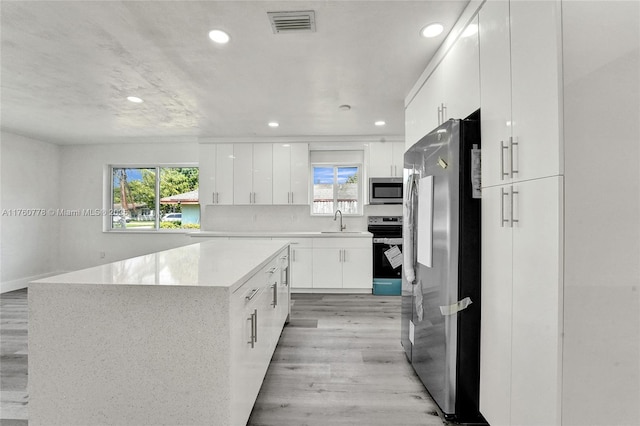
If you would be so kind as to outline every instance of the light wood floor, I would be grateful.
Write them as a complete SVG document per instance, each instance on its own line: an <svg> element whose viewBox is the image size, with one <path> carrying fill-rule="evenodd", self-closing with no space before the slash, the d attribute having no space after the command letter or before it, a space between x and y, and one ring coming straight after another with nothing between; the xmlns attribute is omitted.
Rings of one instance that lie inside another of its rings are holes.
<svg viewBox="0 0 640 426"><path fill-rule="evenodd" d="M252 426L323 425L358 425L375 426L443 425L430 398L405 358L400 342L400 298L395 296L351 295L311 295L293 294L292 321L284 329L248 424ZM0 426L24 426L28 424L27 365L27 290L20 290L0 295Z"/></svg>

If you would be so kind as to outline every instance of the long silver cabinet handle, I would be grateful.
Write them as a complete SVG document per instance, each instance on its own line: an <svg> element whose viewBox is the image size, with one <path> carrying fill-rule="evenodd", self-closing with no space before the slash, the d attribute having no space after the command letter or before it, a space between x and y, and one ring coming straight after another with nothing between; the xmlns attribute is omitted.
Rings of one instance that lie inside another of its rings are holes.
<svg viewBox="0 0 640 426"><path fill-rule="evenodd" d="M251 293L245 297L246 300L250 300L259 292L259 288L255 288L257 289L253 289Z"/></svg>
<svg viewBox="0 0 640 426"><path fill-rule="evenodd" d="M254 342L256 342L257 344L258 334L258 320L257 309L254 309L254 317L255 329L253 337Z"/></svg>
<svg viewBox="0 0 640 426"><path fill-rule="evenodd" d="M291 252L291 261L294 262L296 261L295 256L295 251L296 253L295 249L292 249Z"/></svg>
<svg viewBox="0 0 640 426"><path fill-rule="evenodd" d="M504 210L504 199L509 196L509 192L505 191L504 188L501 188L501 197L500 208L501 214L500 212L501 227L505 227L505 223L509 223L509 219L505 219Z"/></svg>
<svg viewBox="0 0 640 426"><path fill-rule="evenodd" d="M273 293L273 299L272 306L275 308L277 305L277 299L278 293L277 295L278 287L277 282L272 285Z"/></svg>
<svg viewBox="0 0 640 426"><path fill-rule="evenodd" d="M513 223L517 223L520 221L519 220L514 218L514 195L519 194L519 192L512 189L514 188L512 186L511 193L511 204L510 208L511 220L511 225L513 228Z"/></svg>
<svg viewBox="0 0 640 426"><path fill-rule="evenodd" d="M251 344L251 348L254 348L254 346L257 341L257 309L254 309L254 313L252 313L248 319L251 323L251 333L250 340L246 343Z"/></svg>
<svg viewBox="0 0 640 426"><path fill-rule="evenodd" d="M514 161L514 146L518 146L518 139L513 137L510 137L509 147L510 153L510 173L512 178L514 174L518 174L518 170L513 168Z"/></svg>
<svg viewBox="0 0 640 426"><path fill-rule="evenodd" d="M501 143L500 154L501 180L504 180L505 176L508 177L511 175L507 172L505 172L504 161L504 152L505 150L509 150L509 146L505 145L503 140Z"/></svg>

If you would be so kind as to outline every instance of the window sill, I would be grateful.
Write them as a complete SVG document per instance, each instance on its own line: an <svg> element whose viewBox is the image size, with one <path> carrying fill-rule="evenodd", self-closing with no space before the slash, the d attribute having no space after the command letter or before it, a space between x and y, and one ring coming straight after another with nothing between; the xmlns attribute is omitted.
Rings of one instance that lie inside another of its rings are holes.
<svg viewBox="0 0 640 426"><path fill-rule="evenodd" d="M120 234L164 234L185 235L191 233L195 230L200 230L198 229L180 229L172 230L168 229L154 230L133 230L135 229L127 230L111 229L109 230L103 230L103 233Z"/></svg>

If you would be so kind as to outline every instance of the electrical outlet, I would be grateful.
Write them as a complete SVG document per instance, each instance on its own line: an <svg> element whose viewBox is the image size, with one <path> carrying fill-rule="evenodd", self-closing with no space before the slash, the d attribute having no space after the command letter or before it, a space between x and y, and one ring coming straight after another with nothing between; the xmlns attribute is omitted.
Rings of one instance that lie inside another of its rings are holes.
<svg viewBox="0 0 640 426"><path fill-rule="evenodd" d="M106 255L106 253L101 251L100 253L99 251L99 257L102 259L104 259Z"/></svg>

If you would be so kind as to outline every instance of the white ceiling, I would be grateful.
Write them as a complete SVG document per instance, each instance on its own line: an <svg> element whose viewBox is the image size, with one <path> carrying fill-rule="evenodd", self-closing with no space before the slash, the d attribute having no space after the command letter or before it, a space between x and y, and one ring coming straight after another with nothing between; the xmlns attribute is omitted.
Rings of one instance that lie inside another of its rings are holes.
<svg viewBox="0 0 640 426"><path fill-rule="evenodd" d="M404 99L469 1L454 1L134 1L1 1L1 125L4 130L60 144L113 143L131 140L145 142L195 141L199 138L293 136L396 136L404 134ZM316 33L273 34L267 11L315 10ZM420 28L435 21L445 24L445 32L434 40L419 37ZM232 40L226 45L216 45L206 36L214 27L228 31ZM143 104L134 104L125 100L131 94L145 99ZM281 124L275 130L266 125L273 119ZM385 127L373 126L375 120L386 120ZM350 112L338 109L341 104L350 104Z"/></svg>

